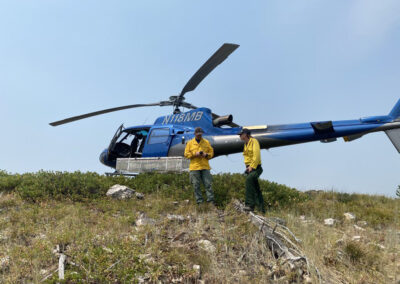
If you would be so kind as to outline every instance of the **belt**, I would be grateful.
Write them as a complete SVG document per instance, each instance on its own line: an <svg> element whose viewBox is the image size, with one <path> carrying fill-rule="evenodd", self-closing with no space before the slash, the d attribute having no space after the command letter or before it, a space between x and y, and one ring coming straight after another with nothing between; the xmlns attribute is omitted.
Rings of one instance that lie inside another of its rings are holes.
<svg viewBox="0 0 400 284"><path fill-rule="evenodd" d="M257 169L261 168L261 164L259 165L258 165L256 169ZM251 165L246 165L246 168L250 166Z"/></svg>

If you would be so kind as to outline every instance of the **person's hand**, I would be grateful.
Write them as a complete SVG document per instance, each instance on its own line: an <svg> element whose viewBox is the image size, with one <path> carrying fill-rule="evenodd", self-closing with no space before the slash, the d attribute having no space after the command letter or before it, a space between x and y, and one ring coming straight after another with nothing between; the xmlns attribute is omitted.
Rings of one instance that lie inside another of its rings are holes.
<svg viewBox="0 0 400 284"><path fill-rule="evenodd" d="M195 155L197 157L201 156L200 152L196 152Z"/></svg>
<svg viewBox="0 0 400 284"><path fill-rule="evenodd" d="M247 168L249 173L253 171L253 168L249 166L248 168Z"/></svg>

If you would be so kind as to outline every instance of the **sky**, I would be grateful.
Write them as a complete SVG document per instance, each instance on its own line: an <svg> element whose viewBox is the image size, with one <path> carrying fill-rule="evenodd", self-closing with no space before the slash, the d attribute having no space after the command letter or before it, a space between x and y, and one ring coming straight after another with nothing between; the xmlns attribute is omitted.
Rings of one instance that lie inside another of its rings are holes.
<svg viewBox="0 0 400 284"><path fill-rule="evenodd" d="M111 172L98 159L100 152L106 148L119 125L131 126L153 123L157 117L171 113L172 107L157 107L127 110L95 117L53 128L48 123L68 117L108 108L131 104L158 102L178 93L198 68L225 42L240 44L239 48L192 92L185 96L187 101L197 106L204 106L221 115L232 114L235 122L241 125L278 124L328 120L356 119L366 116L388 114L400 96L400 2L396 0L276 1L72 1L0 1L0 124L2 132L0 143L0 169L13 173L35 172L40 170L57 171L82 171ZM341 141L325 144L319 142L262 150L263 178L303 190L318 189L394 196L399 181L400 156L384 133L378 132L348 143ZM212 173L244 172L242 153L211 159Z"/></svg>

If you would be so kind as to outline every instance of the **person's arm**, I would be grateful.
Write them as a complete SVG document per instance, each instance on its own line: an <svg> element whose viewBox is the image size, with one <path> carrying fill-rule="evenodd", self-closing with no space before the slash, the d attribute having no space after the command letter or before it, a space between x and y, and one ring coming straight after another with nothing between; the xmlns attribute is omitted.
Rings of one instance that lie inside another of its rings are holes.
<svg viewBox="0 0 400 284"><path fill-rule="evenodd" d="M256 169L257 167L261 162L260 146L258 141L254 138L252 145L253 149L253 155L252 160L250 164L250 166L252 169Z"/></svg>
<svg viewBox="0 0 400 284"><path fill-rule="evenodd" d="M194 156L191 150L191 145L190 141L189 141L186 146L185 148L184 155L187 159L192 159Z"/></svg>
<svg viewBox="0 0 400 284"><path fill-rule="evenodd" d="M206 158L209 159L213 158L214 154L214 151L212 147L208 141L207 142L207 147L206 154L207 154Z"/></svg>

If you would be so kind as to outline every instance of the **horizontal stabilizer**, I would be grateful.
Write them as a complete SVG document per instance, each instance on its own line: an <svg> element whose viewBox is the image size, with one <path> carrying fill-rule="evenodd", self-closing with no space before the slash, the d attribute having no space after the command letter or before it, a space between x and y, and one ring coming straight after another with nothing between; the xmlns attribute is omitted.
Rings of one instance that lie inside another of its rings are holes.
<svg viewBox="0 0 400 284"><path fill-rule="evenodd" d="M350 142L360 138L364 135L362 134L356 134L352 135L344 136L343 138L345 142Z"/></svg>
<svg viewBox="0 0 400 284"><path fill-rule="evenodd" d="M400 129L391 129L393 130L389 130L385 131L385 132L397 150L400 154Z"/></svg>

